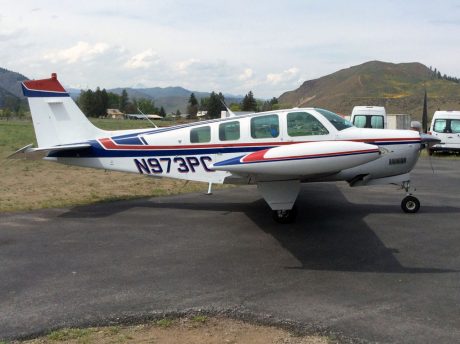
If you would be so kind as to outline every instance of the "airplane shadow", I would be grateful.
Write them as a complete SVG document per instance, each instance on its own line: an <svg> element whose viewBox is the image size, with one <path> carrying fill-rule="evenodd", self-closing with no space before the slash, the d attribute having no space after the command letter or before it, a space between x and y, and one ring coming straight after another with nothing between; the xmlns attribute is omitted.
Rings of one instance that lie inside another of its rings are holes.
<svg viewBox="0 0 460 344"><path fill-rule="evenodd" d="M296 269L353 272L402 273L441 273L458 272L457 270L423 267L406 267L400 264L394 255L398 250L386 246L363 219L370 214L397 214L401 212L399 205L359 204L349 202L335 184L323 183L325 184L308 184L300 194L297 203L299 214L296 223L285 225L276 224L272 219L270 209L262 198L250 203L241 202L233 203L225 203L225 197L220 197L216 200L205 197L187 198L189 199L175 198L159 202L155 199L142 199L76 207L60 216L69 218L104 217L139 207L155 209L165 209L221 212L225 213L238 212L244 213L261 230L274 238L300 262L300 266L285 268ZM424 206L424 213L460 213L460 208ZM401 230L401 228L394 229L389 226L388 230ZM417 216L411 214L401 216Z"/></svg>

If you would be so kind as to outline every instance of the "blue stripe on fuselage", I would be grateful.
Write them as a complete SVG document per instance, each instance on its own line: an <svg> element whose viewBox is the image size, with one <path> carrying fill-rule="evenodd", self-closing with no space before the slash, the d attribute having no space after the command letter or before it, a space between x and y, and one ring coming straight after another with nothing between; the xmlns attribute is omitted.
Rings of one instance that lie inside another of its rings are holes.
<svg viewBox="0 0 460 344"><path fill-rule="evenodd" d="M278 145L261 146L224 147L202 148L167 149L149 150L105 150L98 141L93 140L89 142L92 146L91 147L79 150L75 150L51 152L47 155L50 157L72 157L93 158L138 157L143 157L152 156L150 157L161 156L192 155L236 153L247 153L254 152L265 149L269 149L274 147L278 147ZM420 144L420 141L401 141L399 142L367 142L365 143L374 144L380 146L390 145L413 144Z"/></svg>

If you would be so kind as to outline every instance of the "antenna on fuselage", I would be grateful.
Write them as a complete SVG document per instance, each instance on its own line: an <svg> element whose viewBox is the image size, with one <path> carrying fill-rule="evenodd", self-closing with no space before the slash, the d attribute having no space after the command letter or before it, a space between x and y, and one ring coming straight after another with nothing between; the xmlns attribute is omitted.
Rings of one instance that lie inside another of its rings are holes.
<svg viewBox="0 0 460 344"><path fill-rule="evenodd" d="M152 121L148 118L148 116L141 111L140 108L137 108L137 109L150 123L156 128L158 128L158 126Z"/></svg>
<svg viewBox="0 0 460 344"><path fill-rule="evenodd" d="M219 99L224 107L226 108L226 110L229 114L228 118L229 117L236 117L236 114L232 112L223 100L219 97Z"/></svg>

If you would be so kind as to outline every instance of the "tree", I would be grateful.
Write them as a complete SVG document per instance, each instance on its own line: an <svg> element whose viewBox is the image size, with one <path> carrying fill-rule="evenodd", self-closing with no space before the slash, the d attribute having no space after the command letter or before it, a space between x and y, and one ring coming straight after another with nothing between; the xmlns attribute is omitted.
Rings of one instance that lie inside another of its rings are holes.
<svg viewBox="0 0 460 344"><path fill-rule="evenodd" d="M105 117L107 113L108 103L108 96L106 90L104 89L103 88L102 92L98 86L96 90L93 94L92 99L93 104L91 104L90 109L91 107L91 111L90 115L97 117Z"/></svg>
<svg viewBox="0 0 460 344"><path fill-rule="evenodd" d="M237 103L231 103L230 106L230 110L234 112L241 111L241 105Z"/></svg>
<svg viewBox="0 0 460 344"><path fill-rule="evenodd" d="M202 110L207 111L207 115L211 118L220 118L221 114L221 111L225 111L226 110L222 102L223 101L223 97L222 93L217 94L213 91L210 96L206 101L207 105L205 109Z"/></svg>
<svg viewBox="0 0 460 344"><path fill-rule="evenodd" d="M249 91L249 93L245 95L244 100L243 98L241 109L242 107L242 111L257 111L257 103L253 95L252 91Z"/></svg>
<svg viewBox="0 0 460 344"><path fill-rule="evenodd" d="M159 111L159 115L163 117L167 116L166 115L165 109L164 109L162 105Z"/></svg>
<svg viewBox="0 0 460 344"><path fill-rule="evenodd" d="M142 98L140 98L137 102L137 107L145 114L155 114L159 112L159 110L155 105L154 101L150 99Z"/></svg>
<svg viewBox="0 0 460 344"><path fill-rule="evenodd" d="M82 90L79 97L77 101L77 103L82 111L82 112L86 114L86 116L95 116L95 99L94 92L90 89L86 91Z"/></svg>
<svg viewBox="0 0 460 344"><path fill-rule="evenodd" d="M273 98L269 100L264 102L262 105L262 111L270 111L275 109L275 105L279 104L278 103L278 99L275 97L273 97Z"/></svg>
<svg viewBox="0 0 460 344"><path fill-rule="evenodd" d="M119 108L120 102L120 95L114 94L116 93L109 92L107 93L108 97L108 108Z"/></svg>
<svg viewBox="0 0 460 344"><path fill-rule="evenodd" d="M198 110L198 102L194 94L195 93L191 93L190 97L188 102L187 111L190 115L190 116L195 118L197 114Z"/></svg>
<svg viewBox="0 0 460 344"><path fill-rule="evenodd" d="M124 88L121 95L121 96L119 100L119 106L118 106L120 111L125 112L126 108L126 107L128 104L128 100L129 100L127 92Z"/></svg>

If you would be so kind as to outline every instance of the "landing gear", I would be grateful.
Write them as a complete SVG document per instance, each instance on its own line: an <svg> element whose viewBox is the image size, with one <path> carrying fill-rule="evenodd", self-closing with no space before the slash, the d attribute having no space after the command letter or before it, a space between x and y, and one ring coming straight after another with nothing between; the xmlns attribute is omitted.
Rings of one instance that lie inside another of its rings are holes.
<svg viewBox="0 0 460 344"><path fill-rule="evenodd" d="M297 214L297 209L295 206L291 209L279 210L273 210L272 213L273 220L279 223L284 224L292 223L295 221Z"/></svg>
<svg viewBox="0 0 460 344"><path fill-rule="evenodd" d="M401 205L402 210L407 213L414 213L418 212L419 208L420 208L420 204L419 200L415 197L411 195L407 196L402 200Z"/></svg>
<svg viewBox="0 0 460 344"><path fill-rule="evenodd" d="M402 183L402 188L404 188L406 192L407 196L402 200L401 205L402 210L406 213L416 213L419 211L420 207L420 201L414 196L409 192L410 188L410 181L406 181Z"/></svg>

